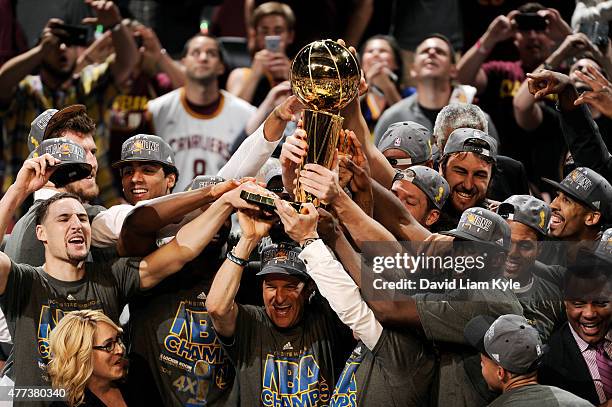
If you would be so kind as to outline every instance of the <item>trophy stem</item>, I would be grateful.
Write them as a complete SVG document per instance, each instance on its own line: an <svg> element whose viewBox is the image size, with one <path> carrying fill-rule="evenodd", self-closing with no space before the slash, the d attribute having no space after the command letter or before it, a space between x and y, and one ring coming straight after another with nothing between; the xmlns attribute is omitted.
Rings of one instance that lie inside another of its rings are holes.
<svg viewBox="0 0 612 407"><path fill-rule="evenodd" d="M299 168L301 170L305 164L310 163L318 164L330 169L332 164L335 148L336 150L342 128L343 118L342 116L326 112L306 109L303 116L303 127L307 134L308 152L307 156ZM304 191L298 175L295 193L296 200L301 203L312 202L318 207L320 202L311 194Z"/></svg>

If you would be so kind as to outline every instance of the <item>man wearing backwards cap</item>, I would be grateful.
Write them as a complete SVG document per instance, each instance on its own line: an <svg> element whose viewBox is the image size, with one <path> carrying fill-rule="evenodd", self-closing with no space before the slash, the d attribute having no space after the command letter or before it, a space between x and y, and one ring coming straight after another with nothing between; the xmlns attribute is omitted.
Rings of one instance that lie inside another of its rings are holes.
<svg viewBox="0 0 612 407"><path fill-rule="evenodd" d="M327 303L314 293L314 285L309 278L304 264L299 257L300 249L287 244L272 245L263 249L261 275L264 307L236 304L234 300L247 259L262 237L269 232L270 223L246 217L244 213L238 212L242 233L240 241L228 254L228 258L216 275L206 301L206 305L216 331L237 372L241 406L264 405L325 405L329 403L337 374L348 355L346 347L351 343L348 330L338 319Z"/></svg>
<svg viewBox="0 0 612 407"><path fill-rule="evenodd" d="M429 167L433 167L432 152L432 133L420 124L408 121L395 123L388 128L379 142L377 147L387 159L393 168L398 169L404 169L416 165L421 165Z"/></svg>
<svg viewBox="0 0 612 407"><path fill-rule="evenodd" d="M586 167L578 167L559 183L545 178L542 180L559 189L557 195L550 205L552 212L549 236L565 242L594 241L598 239L602 226L612 219L612 185L598 173ZM575 256L575 250L578 246L568 248L565 244L548 245L546 250L539 259L546 264L565 264Z"/></svg>
<svg viewBox="0 0 612 407"><path fill-rule="evenodd" d="M45 141L49 142L60 137L65 138L77 144L83 148L86 162L90 167L91 174L84 178L59 187L55 185L48 183L34 193L34 203L16 224L6 244L5 253L15 262L29 264L35 266L41 266L44 262L44 245L36 238L35 227L36 229L35 215L36 209L43 201L60 192L67 192L74 193L84 202L90 221L105 208L98 206L92 206L87 204L97 197L99 189L96 183L96 177L98 166L96 155L97 148L93 136L95 129L95 124L88 116L83 105L72 105L61 110L49 109L37 117L32 123L28 140L28 144L33 155L36 150L39 155L42 151L37 150Z"/></svg>
<svg viewBox="0 0 612 407"><path fill-rule="evenodd" d="M464 333L466 341L480 352L482 376L490 389L503 394L488 405L492 407L513 406L530 407L580 407L593 406L589 402L571 393L556 387L538 384L538 365L544 353L544 347L537 332L524 317L516 315L502 315L492 322L493 318L486 316L477 316L466 325Z"/></svg>
<svg viewBox="0 0 612 407"><path fill-rule="evenodd" d="M417 165L404 170L397 172L391 189L415 219L423 226L428 229L437 222L440 216L440 212L446 201L449 195L449 186L445 179L436 171L428 167Z"/></svg>
<svg viewBox="0 0 612 407"><path fill-rule="evenodd" d="M503 272L505 277L519 282L521 287L513 290L523 307L525 317L529 320L530 324L536 328L544 341L548 339L556 325L564 319L564 311L560 284L554 284L555 276L564 271L558 266L547 266L535 260L543 248L541 243L547 234L550 217L550 209L546 203L529 195L513 195L499 205L497 212L510 225L512 245L505 263Z"/></svg>
<svg viewBox="0 0 612 407"><path fill-rule="evenodd" d="M486 207L486 196L492 176L497 154L497 142L485 133L477 129L462 128L453 131L449 137L444 149L440 164L440 172L447 181L450 188L450 196L442 210L442 217L434 229L438 231L447 230L456 226L459 216L468 208L479 206Z"/></svg>

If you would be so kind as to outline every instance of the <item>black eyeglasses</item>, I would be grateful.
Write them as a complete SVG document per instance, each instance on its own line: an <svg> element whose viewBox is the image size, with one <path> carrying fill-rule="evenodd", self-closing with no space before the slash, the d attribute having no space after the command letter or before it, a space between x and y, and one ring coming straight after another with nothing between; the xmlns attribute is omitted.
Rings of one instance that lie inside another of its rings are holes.
<svg viewBox="0 0 612 407"><path fill-rule="evenodd" d="M109 341L106 345L104 345L92 346L92 348L96 350L101 350L110 353L114 352L115 350L116 345L118 345L124 348L124 345L122 340L121 337L118 337L114 340Z"/></svg>

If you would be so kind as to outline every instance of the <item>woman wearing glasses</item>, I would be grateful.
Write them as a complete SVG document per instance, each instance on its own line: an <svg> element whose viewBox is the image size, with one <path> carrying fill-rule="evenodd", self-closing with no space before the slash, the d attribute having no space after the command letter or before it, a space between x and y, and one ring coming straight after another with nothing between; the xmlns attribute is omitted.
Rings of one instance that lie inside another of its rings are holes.
<svg viewBox="0 0 612 407"><path fill-rule="evenodd" d="M66 389L66 404L71 407L80 406L127 406L117 382L125 376L126 372L127 362L124 358L125 349L121 339L122 329L100 311L88 310L81 310L66 314L51 333L50 342L51 360L47 368L53 387L57 389Z"/></svg>

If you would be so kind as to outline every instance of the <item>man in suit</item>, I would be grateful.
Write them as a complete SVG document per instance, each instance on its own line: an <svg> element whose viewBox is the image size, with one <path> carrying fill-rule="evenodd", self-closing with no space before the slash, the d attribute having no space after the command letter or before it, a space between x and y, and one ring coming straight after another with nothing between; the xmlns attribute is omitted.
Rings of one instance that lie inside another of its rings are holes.
<svg viewBox="0 0 612 407"><path fill-rule="evenodd" d="M612 260L612 229L607 229L594 253L603 262L593 267L593 265L573 267L568 269L565 279L565 303L568 322L552 336L549 342L550 351L545 355L540 372L541 382L560 387L588 400L597 406L608 406L612 401L612 334L611 326L612 316L612 274L609 270Z"/></svg>

